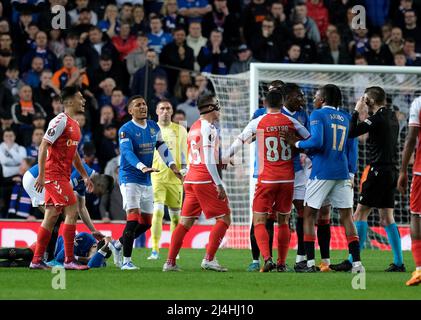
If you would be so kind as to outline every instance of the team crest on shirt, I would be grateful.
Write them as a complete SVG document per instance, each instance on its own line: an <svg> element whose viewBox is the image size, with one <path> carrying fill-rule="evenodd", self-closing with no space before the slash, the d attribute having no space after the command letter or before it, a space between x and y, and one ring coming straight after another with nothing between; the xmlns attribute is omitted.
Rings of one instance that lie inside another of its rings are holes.
<svg viewBox="0 0 421 320"><path fill-rule="evenodd" d="M214 141L215 137L213 134L209 134L208 138L210 142Z"/></svg>
<svg viewBox="0 0 421 320"><path fill-rule="evenodd" d="M152 136L156 134L156 130L154 128L150 128L150 133Z"/></svg>
<svg viewBox="0 0 421 320"><path fill-rule="evenodd" d="M47 132L48 135L50 136L54 136L55 132L56 132L54 128L50 128Z"/></svg>
<svg viewBox="0 0 421 320"><path fill-rule="evenodd" d="M125 132L121 131L123 132L120 132L120 138L123 139L126 137L126 136Z"/></svg>

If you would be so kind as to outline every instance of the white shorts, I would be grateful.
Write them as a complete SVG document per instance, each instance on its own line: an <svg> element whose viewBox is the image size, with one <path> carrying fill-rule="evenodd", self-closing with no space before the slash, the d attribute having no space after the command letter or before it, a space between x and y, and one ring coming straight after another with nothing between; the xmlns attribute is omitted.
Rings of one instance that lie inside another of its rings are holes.
<svg viewBox="0 0 421 320"><path fill-rule="evenodd" d="M323 206L328 202L335 208L342 209L353 208L353 197L354 197L352 185L350 180L319 180L315 179L308 181L305 195L304 204L310 207L315 209L319 209Z"/></svg>
<svg viewBox="0 0 421 320"><path fill-rule="evenodd" d="M141 213L149 214L153 214L153 190L152 186L146 186L134 183L120 184L120 190L122 195L123 203L123 209L127 211L131 209L141 208Z"/></svg>
<svg viewBox="0 0 421 320"><path fill-rule="evenodd" d="M294 187L293 200L304 200L305 196L307 180L308 180L304 170L299 170L301 171L295 172Z"/></svg>
<svg viewBox="0 0 421 320"><path fill-rule="evenodd" d="M40 193L35 190L35 184L36 178L28 171L26 171L23 177L22 183L25 190L28 194L31 199L32 205L32 207L37 207L43 205L44 205L45 197L45 189L44 187L41 193Z"/></svg>

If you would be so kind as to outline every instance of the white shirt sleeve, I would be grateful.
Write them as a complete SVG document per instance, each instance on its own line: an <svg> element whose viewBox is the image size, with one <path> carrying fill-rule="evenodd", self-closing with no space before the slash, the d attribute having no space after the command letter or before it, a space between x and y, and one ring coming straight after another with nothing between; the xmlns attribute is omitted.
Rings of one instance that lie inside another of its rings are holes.
<svg viewBox="0 0 421 320"><path fill-rule="evenodd" d="M52 145L62 134L63 133L67 123L67 116L63 113L60 114L50 121L48 128L44 136L44 139L48 141Z"/></svg>
<svg viewBox="0 0 421 320"><path fill-rule="evenodd" d="M413 101L410 108L409 121L409 126L420 127L421 127L420 119L421 105L421 96Z"/></svg>
<svg viewBox="0 0 421 320"><path fill-rule="evenodd" d="M217 135L216 129L211 125L204 121L202 121L201 134L203 142L202 147L203 145L204 162L213 180L216 185L222 185L222 180L219 175L216 164L217 164L217 159L215 159L215 152Z"/></svg>
<svg viewBox="0 0 421 320"><path fill-rule="evenodd" d="M305 140L309 138L310 137L310 133L300 122L293 118L288 116L288 117L292 122L296 130L301 137Z"/></svg>

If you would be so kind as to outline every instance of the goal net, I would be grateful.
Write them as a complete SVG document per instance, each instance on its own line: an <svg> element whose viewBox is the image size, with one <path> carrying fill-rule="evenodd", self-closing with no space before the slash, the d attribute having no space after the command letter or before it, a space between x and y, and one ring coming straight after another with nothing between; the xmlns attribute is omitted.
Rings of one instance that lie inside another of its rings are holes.
<svg viewBox="0 0 421 320"><path fill-rule="evenodd" d="M250 120L255 110L264 106L264 97L270 83L275 80L279 80L298 84L303 90L306 100L306 111L310 114L313 109L313 97L318 88L329 83L333 83L341 88L343 96L343 108L351 112L354 108L357 100L363 95L365 88L372 86L380 86L386 90L389 105L395 109L400 124L399 149L401 155L408 130L407 122L410 106L415 97L419 95L418 91L421 87L421 68L411 67L354 66L322 65L283 64L271 64L255 63L251 65L250 72L244 74L223 76L206 74L212 83L217 97L222 108L220 123L222 147L225 151ZM226 185L232 211L232 224L224 242L224 247L235 248L249 248L249 230L251 223L251 203L253 198L254 188L252 177L254 158L254 144L250 145L245 145L235 160L235 166L229 166L223 174L223 178ZM409 221L409 196L403 197L397 193L395 199L395 219L400 229L403 249L410 250ZM369 218L369 231L365 247L375 249L390 249L384 229L381 225L378 212L373 211ZM347 245L339 219L337 210L332 210L331 217L332 232L331 249L346 249ZM358 171L355 178L355 208L358 201L360 177L367 163L368 153L365 142L360 138L359 149ZM296 248L296 235L294 231L291 240L291 248ZM296 213L292 212L291 227L295 230Z"/></svg>

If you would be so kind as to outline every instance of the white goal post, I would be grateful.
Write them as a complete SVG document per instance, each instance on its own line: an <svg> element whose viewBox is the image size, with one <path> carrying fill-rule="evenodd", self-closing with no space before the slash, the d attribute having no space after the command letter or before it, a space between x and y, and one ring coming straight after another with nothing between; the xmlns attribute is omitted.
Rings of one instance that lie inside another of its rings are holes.
<svg viewBox="0 0 421 320"><path fill-rule="evenodd" d="M226 148L247 124L256 110L263 105L264 96L270 82L277 80L298 84L305 93L308 113L313 109L312 102L315 91L325 84L332 83L340 87L343 94L343 108L351 111L354 107L357 100L368 86L379 86L385 89L388 96L388 103L395 108L401 125L399 147L401 153L407 130L407 120L409 112L409 107L414 98L421 92L421 67L402 67L351 65L288 64L251 63L249 72L242 74L225 76L205 74L212 83L216 95L222 108L220 123L222 142L222 148ZM254 188L252 173L254 160L254 144L249 147L245 146L241 153L241 158L234 167L229 167L223 176L230 199L232 209L233 224L227 235L225 246L233 248L249 248L249 228L251 221L251 202L253 198ZM369 219L370 231L366 247L381 249L387 249L388 245L385 235L379 227L378 215L374 213ZM397 195L395 201L396 206L395 215L399 225L405 227L409 223L408 198ZM358 193L359 178L366 164L367 156L366 144L361 142L359 146L359 170L356 176L356 198ZM342 240L335 227L332 232L332 248L340 248ZM408 249L409 237L404 227L401 231L403 248ZM332 226L339 227L339 222L337 215L333 211L332 216ZM292 218L292 228L296 219Z"/></svg>

